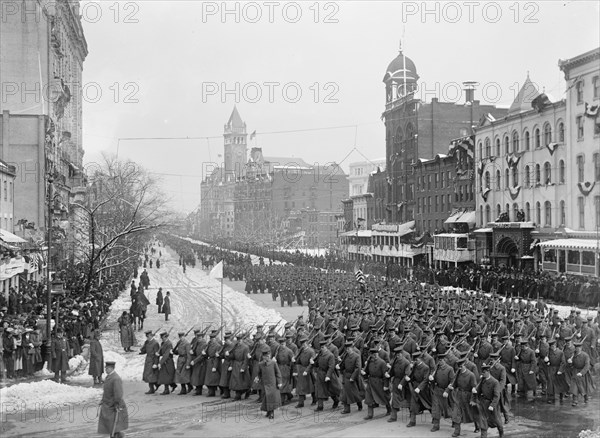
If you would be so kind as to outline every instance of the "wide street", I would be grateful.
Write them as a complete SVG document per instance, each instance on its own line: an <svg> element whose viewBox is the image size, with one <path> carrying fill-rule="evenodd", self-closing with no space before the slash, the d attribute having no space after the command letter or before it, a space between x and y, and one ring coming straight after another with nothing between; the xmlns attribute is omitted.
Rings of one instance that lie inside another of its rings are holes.
<svg viewBox="0 0 600 438"><path fill-rule="evenodd" d="M104 353L117 361L117 372L123 376L125 395L130 415L130 425L126 436L141 437L187 437L210 436L248 437L261 436L351 437L378 436L433 437L450 436L452 432L450 420L443 420L440 432L430 433L431 417L427 412L417 418L417 427L407 430L407 409L400 410L397 423L387 423L384 408L375 409L375 418L369 422L363 419L365 412L357 412L354 405L352 415L341 416L341 409L331 410L331 401L325 404L326 410L316 414L309 405L302 409L294 409L295 401L275 412L275 421L268 421L259 409L255 395L239 402L191 395L145 395L148 386L140 381L143 358L135 353L124 354L116 341L114 321L129 301L129 291L116 301L103 336ZM149 308L145 328L173 328L171 339L175 339L175 333L206 322L219 320L220 287L218 281L207 277L209 273L198 268L188 268L185 276L173 257L172 250L166 256L162 247L164 261L160 269L149 269L151 285L147 295L153 305L158 287L171 291L173 314L167 323L152 304ZM97 396L76 403L62 402L59 396L54 397L55 402L22 409L19 405L3 406L2 436L20 436L24 437L51 436L69 437L96 436L97 408L101 393L98 389ZM513 419L506 427L506 436L542 436L546 437L575 436L575 430L595 428L600 422L599 398L595 395L589 405L573 408L568 404L549 406L541 399L512 402ZM281 308L279 301L273 302L269 294L248 295L243 292L244 283L224 281L224 318L228 326L267 320L276 324L279 311L286 320L293 320L304 310L298 306ZM92 386L87 372L73 379L74 388ZM463 437L476 437L471 424L463 427ZM136 332L139 343L138 349L143 337L141 332ZM55 383L57 394L65 387ZM490 436L497 436L497 430L490 430Z"/></svg>

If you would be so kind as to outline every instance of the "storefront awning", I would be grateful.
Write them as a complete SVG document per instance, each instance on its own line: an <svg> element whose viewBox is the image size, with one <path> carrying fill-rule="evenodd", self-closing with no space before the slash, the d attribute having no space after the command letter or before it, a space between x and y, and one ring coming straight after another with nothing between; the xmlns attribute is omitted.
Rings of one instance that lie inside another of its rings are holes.
<svg viewBox="0 0 600 438"><path fill-rule="evenodd" d="M455 213L448 218L445 222L445 224L463 223L467 223L471 226L475 225L476 221L476 216L475 211L461 211Z"/></svg>
<svg viewBox="0 0 600 438"><path fill-rule="evenodd" d="M599 243L597 240L587 239L557 239L539 243L539 247L546 249L556 249L579 250L595 250L599 248Z"/></svg>
<svg viewBox="0 0 600 438"><path fill-rule="evenodd" d="M345 232L340 234L340 236L347 237L353 237L351 236L358 237L371 237L373 231L369 230L353 230L351 231Z"/></svg>
<svg viewBox="0 0 600 438"><path fill-rule="evenodd" d="M481 228L476 230L475 229L474 233L492 233L493 231L493 229L491 228Z"/></svg>
<svg viewBox="0 0 600 438"><path fill-rule="evenodd" d="M0 240L1 240L6 243L25 243L26 241L20 237L13 234L3 229L0 229Z"/></svg>

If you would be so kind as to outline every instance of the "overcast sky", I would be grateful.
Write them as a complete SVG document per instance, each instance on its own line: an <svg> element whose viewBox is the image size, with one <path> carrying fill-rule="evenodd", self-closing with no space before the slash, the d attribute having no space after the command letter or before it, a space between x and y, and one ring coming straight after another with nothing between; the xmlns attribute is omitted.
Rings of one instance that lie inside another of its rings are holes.
<svg viewBox="0 0 600 438"><path fill-rule="evenodd" d="M484 2L276 2L226 3L230 13L223 15L223 2L171 1L82 2L83 27L90 52L84 64L84 142L87 162L96 160L101 150L116 153L119 137L214 137L209 139L120 141L119 156L133 159L150 170L162 174L165 189L175 207L189 212L198 206L200 180L205 163L218 162L223 150L222 131L235 103L250 132L258 131L250 146L261 146L265 155L299 157L310 163L349 162L385 157L384 128L381 118L385 103L383 77L390 62L396 57L402 37L404 54L415 62L423 91L420 97L427 101L436 95L440 100L463 102L465 97L457 95L457 84L469 79L480 83L475 98L502 106L509 106L529 72L531 80L557 99L564 97L564 78L557 66L558 60L572 57L599 46L599 1Z"/></svg>

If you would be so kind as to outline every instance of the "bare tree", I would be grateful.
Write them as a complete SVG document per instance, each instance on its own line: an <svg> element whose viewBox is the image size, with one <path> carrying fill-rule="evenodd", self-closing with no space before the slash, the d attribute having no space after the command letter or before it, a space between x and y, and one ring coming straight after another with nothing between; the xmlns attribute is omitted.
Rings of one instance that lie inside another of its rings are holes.
<svg viewBox="0 0 600 438"><path fill-rule="evenodd" d="M92 283L106 270L140 256L143 239L156 230L170 225L174 214L167 207L168 201L159 188L159 180L131 161L121 161L104 154L102 163L92 163L86 166L89 184L83 198L71 204L77 209L78 225L82 242L80 248L84 256L87 272L85 291L89 293Z"/></svg>

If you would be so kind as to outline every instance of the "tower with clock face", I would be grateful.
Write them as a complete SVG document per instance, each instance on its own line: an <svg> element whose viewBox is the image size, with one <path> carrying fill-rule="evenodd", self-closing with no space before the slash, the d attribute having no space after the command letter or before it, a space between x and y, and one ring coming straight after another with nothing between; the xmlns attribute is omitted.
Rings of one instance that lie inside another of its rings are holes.
<svg viewBox="0 0 600 438"><path fill-rule="evenodd" d="M417 120L418 100L416 96L418 76L414 63L401 50L388 66L383 81L385 85L386 95L385 111L382 116L386 129L386 165L387 179L386 218L388 222L405 222L413 219L414 197L414 183L411 170L413 161L418 159L417 142Z"/></svg>
<svg viewBox="0 0 600 438"><path fill-rule="evenodd" d="M244 175L245 168L247 161L247 139L246 124L242 120L235 105L228 122L224 127L224 158L225 178L234 181Z"/></svg>

